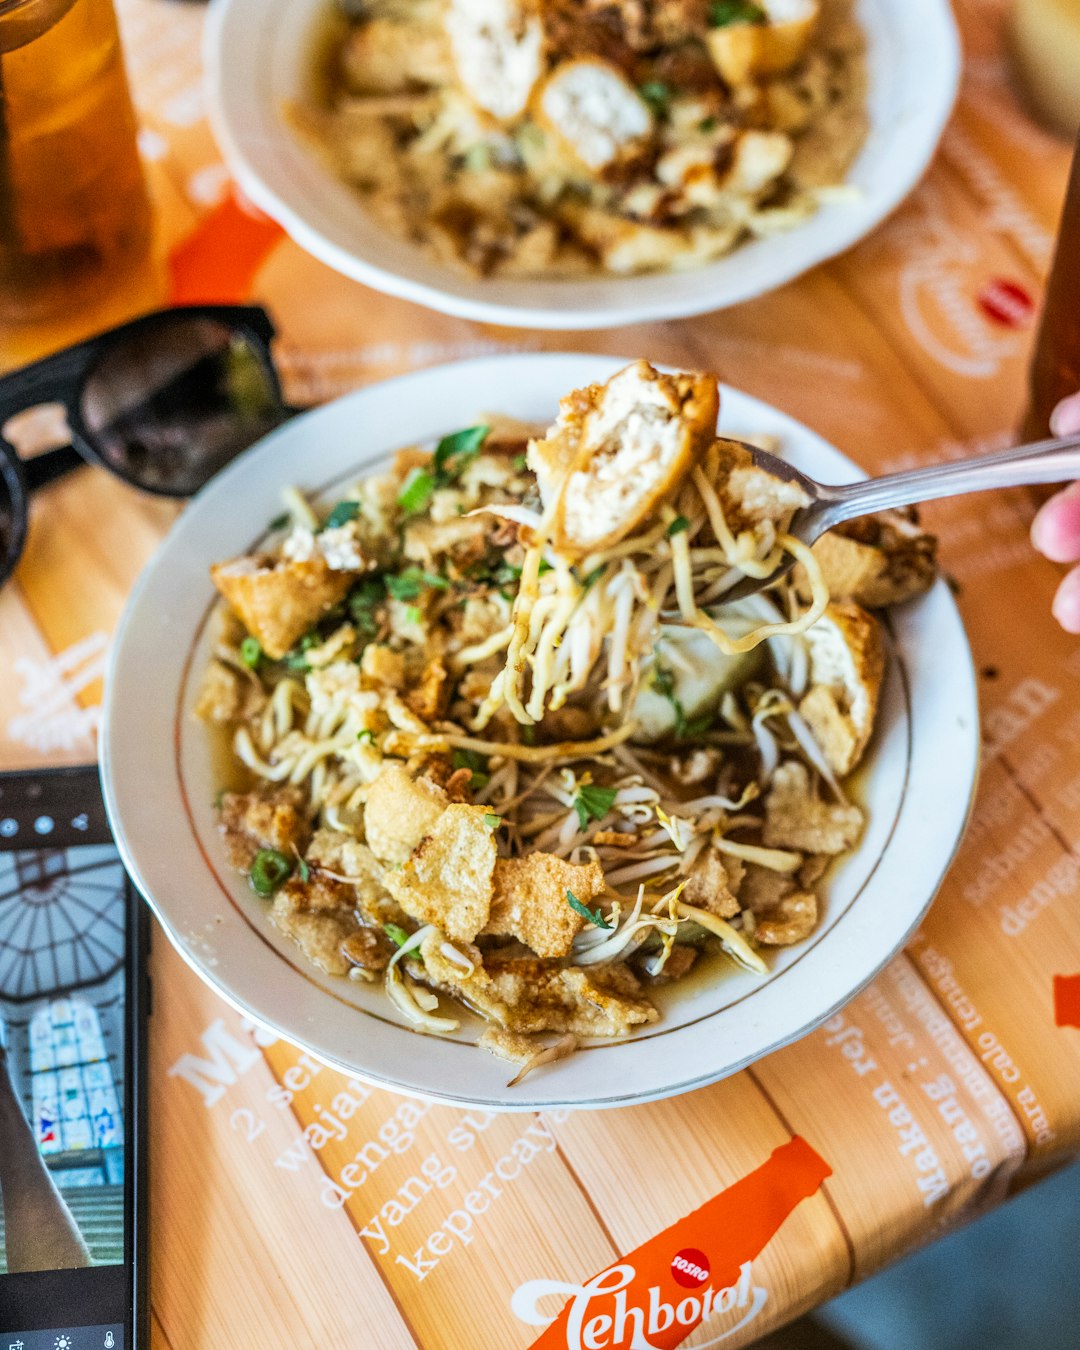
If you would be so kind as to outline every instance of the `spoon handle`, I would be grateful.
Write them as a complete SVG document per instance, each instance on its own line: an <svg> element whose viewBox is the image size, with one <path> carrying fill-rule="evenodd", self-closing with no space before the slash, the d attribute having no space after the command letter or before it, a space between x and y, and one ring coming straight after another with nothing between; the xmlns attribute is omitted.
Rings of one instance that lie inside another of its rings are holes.
<svg viewBox="0 0 1080 1350"><path fill-rule="evenodd" d="M1056 483L1080 477L1080 434L1017 447L990 455L906 471L832 489L828 506L823 514L828 518L826 528L848 519L874 512L972 492L1025 485Z"/></svg>

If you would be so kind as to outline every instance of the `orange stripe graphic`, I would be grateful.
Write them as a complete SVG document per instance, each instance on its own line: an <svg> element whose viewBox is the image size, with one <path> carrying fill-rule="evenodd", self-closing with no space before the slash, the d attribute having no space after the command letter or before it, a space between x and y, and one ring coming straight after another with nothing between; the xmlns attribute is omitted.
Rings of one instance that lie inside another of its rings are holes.
<svg viewBox="0 0 1080 1350"><path fill-rule="evenodd" d="M1080 973L1071 976L1055 975L1054 981L1055 1022L1057 1026L1080 1028Z"/></svg>
<svg viewBox="0 0 1080 1350"><path fill-rule="evenodd" d="M674 1350L710 1313L744 1305L746 1293L739 1288L749 1282L749 1266L801 1201L815 1194L832 1170L804 1139L798 1136L776 1149L760 1167L577 1289L559 1314L534 1343L533 1350L580 1350L593 1346L611 1350Z"/></svg>
<svg viewBox="0 0 1080 1350"><path fill-rule="evenodd" d="M232 192L203 218L193 232L178 244L169 254L170 302L175 304L238 303L247 299L259 268L284 236L284 231L278 224L246 204L242 205Z"/></svg>

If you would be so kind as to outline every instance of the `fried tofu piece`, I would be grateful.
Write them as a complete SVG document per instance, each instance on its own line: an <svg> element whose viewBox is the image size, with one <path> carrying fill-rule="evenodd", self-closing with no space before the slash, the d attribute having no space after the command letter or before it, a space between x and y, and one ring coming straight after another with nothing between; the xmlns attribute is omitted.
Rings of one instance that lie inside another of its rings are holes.
<svg viewBox="0 0 1080 1350"><path fill-rule="evenodd" d="M808 767L798 761L783 762L774 773L770 790L765 798L765 820L762 839L766 846L823 854L835 855L854 847L862 831L863 814L857 806L839 803L828 804L813 794Z"/></svg>
<svg viewBox="0 0 1080 1350"><path fill-rule="evenodd" d="M496 1025L489 1024L479 1038L478 1045L495 1056L515 1064L524 1064L536 1054L538 1047L534 1040Z"/></svg>
<svg viewBox="0 0 1080 1350"><path fill-rule="evenodd" d="M444 22L459 83L471 101L478 107L500 121L512 120L523 113L543 70L544 34L539 16L526 0L451 0Z"/></svg>
<svg viewBox="0 0 1080 1350"><path fill-rule="evenodd" d="M522 1035L546 1031L570 1032L586 1036L622 1036L634 1026L657 1021L657 1010L640 994L640 984L626 966L621 965L587 970L520 955L500 961L489 955L489 968L485 968L480 950L471 946L466 953L474 966L471 975L441 952L442 934L431 934L420 946L424 964L422 978L436 989L460 997L502 1027Z"/></svg>
<svg viewBox="0 0 1080 1350"><path fill-rule="evenodd" d="M344 953L343 946L360 928L354 912L354 900L351 887L316 873L306 883L293 876L276 895L269 911L270 920L279 930L296 942L308 959L328 974L345 975L352 963Z"/></svg>
<svg viewBox="0 0 1080 1350"><path fill-rule="evenodd" d="M603 873L596 861L583 865L571 864L551 854L533 853L520 858L497 860L494 873L494 891L486 934L515 936L540 957L551 958L567 956L585 919L568 904L568 891L588 907L605 889Z"/></svg>
<svg viewBox="0 0 1080 1350"><path fill-rule="evenodd" d="M709 54L717 71L728 85L737 87L756 79L778 75L792 68L801 60L816 30L820 16L820 0L760 0L760 9L764 12L765 22L752 18L707 29L705 39Z"/></svg>
<svg viewBox="0 0 1080 1350"><path fill-rule="evenodd" d="M304 796L298 787L261 787L249 793L228 792L223 795L220 813L220 824L230 862L243 871L248 871L256 854L263 849L271 849L291 857L294 850L302 853L310 835L310 827L303 810Z"/></svg>
<svg viewBox="0 0 1080 1350"><path fill-rule="evenodd" d="M394 18L375 15L351 30L341 49L340 58L342 73L351 92L362 95L407 93L424 87L442 87L452 81L454 72L445 32L435 14L429 23L422 23L423 15L414 15L405 23Z"/></svg>
<svg viewBox="0 0 1080 1350"><path fill-rule="evenodd" d="M381 925L388 922L401 923L407 916L387 890L384 881L384 869L369 847L347 833L329 829L315 831L305 856L306 861L314 868L319 868L346 878L354 888L356 909L367 923Z"/></svg>
<svg viewBox="0 0 1080 1350"><path fill-rule="evenodd" d="M286 560L274 562L245 556L211 567L211 576L216 587L271 659L278 660L332 608L343 600L353 581L351 574L331 569L320 555L304 561Z"/></svg>
<svg viewBox="0 0 1080 1350"><path fill-rule="evenodd" d="M652 111L618 67L596 56L559 62L538 91L535 104L538 121L555 137L558 144L586 169L595 173L639 151L655 127Z"/></svg>
<svg viewBox="0 0 1080 1350"><path fill-rule="evenodd" d="M394 951L394 946L381 930L373 927L361 926L353 933L345 938L341 945L340 952L350 965L370 974L374 974L385 970Z"/></svg>
<svg viewBox="0 0 1080 1350"><path fill-rule="evenodd" d="M196 716L205 721L226 723L244 719L257 713L265 702L265 696L255 679L249 678L219 659L213 658L205 671L194 710Z"/></svg>
<svg viewBox="0 0 1080 1350"><path fill-rule="evenodd" d="M794 147L792 139L781 132L772 131L748 130L739 136L734 145L730 164L727 171L720 180L721 190L752 197L762 193L774 184L791 163Z"/></svg>
<svg viewBox="0 0 1080 1350"><path fill-rule="evenodd" d="M400 690L405 682L405 661L403 653L394 650L384 643L372 642L365 647L361 656L360 665L361 685L363 689L388 690Z"/></svg>
<svg viewBox="0 0 1080 1350"><path fill-rule="evenodd" d="M739 893L739 903L742 908L757 914L771 911L788 895L795 890L796 884L790 875L753 863L746 863L743 883Z"/></svg>
<svg viewBox="0 0 1080 1350"><path fill-rule="evenodd" d="M660 963L661 953L653 952L639 959L638 963L651 985L659 985L671 983L684 977L694 965L699 954L697 949L689 945L676 943L661 967Z"/></svg>
<svg viewBox="0 0 1080 1350"><path fill-rule="evenodd" d="M427 778L413 779L401 761L388 761L368 790L364 808L364 831L367 843L376 859L385 864L400 864L406 862L425 836L429 835L449 804L446 792Z"/></svg>
<svg viewBox="0 0 1080 1350"><path fill-rule="evenodd" d="M853 603L830 604L821 618L805 634L810 660L810 689L799 704L799 711L812 732L831 768L840 776L848 774L860 762L874 726L885 669L885 651L881 625L870 613Z"/></svg>
<svg viewBox="0 0 1080 1350"><path fill-rule="evenodd" d="M821 567L828 590L834 600L851 600L872 609L900 603L925 593L937 578L936 538L920 527L916 512L911 511L889 511L847 522L824 535L813 547L814 555ZM792 573L800 595L808 599L810 591L801 565Z"/></svg>
<svg viewBox="0 0 1080 1350"><path fill-rule="evenodd" d="M485 818L488 813L485 807L451 803L442 811L430 832L425 834L410 857L399 870L387 870L386 887L405 911L420 923L436 925L454 940L471 942L488 922L493 890L493 876L497 855L494 833Z"/></svg>
<svg viewBox="0 0 1080 1350"><path fill-rule="evenodd" d="M803 891L795 891L782 898L775 908L756 920L753 932L754 941L761 945L788 946L801 942L810 936L817 924L818 918L818 902L815 893Z"/></svg>
<svg viewBox="0 0 1080 1350"><path fill-rule="evenodd" d="M644 521L659 502L676 489L714 434L719 401L716 380L712 376L692 374L665 375L642 360L618 371L607 383L575 391L561 401L559 416L543 441L530 442L528 462L536 474L545 509L562 493L553 528L556 545L578 555L611 546Z"/></svg>
<svg viewBox="0 0 1080 1350"><path fill-rule="evenodd" d="M724 859L715 848L709 847L703 851L693 866L680 897L682 901L708 911L722 918L731 918L739 912L740 904L733 892L733 881L741 880L741 872L734 879L728 869L740 866L738 859Z"/></svg>
<svg viewBox="0 0 1080 1350"><path fill-rule="evenodd" d="M715 481L727 524L735 535L768 521L779 532L786 531L795 512L810 503L805 491L797 482L781 478L757 466L749 450L738 442L717 438L710 452L716 459Z"/></svg>
<svg viewBox="0 0 1080 1350"><path fill-rule="evenodd" d="M450 693L449 674L445 664L439 656L433 656L426 662L419 682L405 694L405 702L414 714L425 722L430 723L444 714Z"/></svg>

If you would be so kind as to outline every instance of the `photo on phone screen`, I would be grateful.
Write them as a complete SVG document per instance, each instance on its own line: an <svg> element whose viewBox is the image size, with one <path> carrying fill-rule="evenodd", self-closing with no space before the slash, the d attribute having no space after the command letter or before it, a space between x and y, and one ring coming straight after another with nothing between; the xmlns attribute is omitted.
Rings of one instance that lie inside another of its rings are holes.
<svg viewBox="0 0 1080 1350"><path fill-rule="evenodd" d="M136 1136L128 1116L134 1103L132 1037L128 990L133 967L131 933L136 907L115 847L101 838L100 806L69 796L50 803L47 786L35 803L38 815L7 814L0 794L0 1095L0 1350L16 1344L20 1350L130 1347L132 1343L134 1188L128 1147ZM80 831L98 840L77 843Z"/></svg>

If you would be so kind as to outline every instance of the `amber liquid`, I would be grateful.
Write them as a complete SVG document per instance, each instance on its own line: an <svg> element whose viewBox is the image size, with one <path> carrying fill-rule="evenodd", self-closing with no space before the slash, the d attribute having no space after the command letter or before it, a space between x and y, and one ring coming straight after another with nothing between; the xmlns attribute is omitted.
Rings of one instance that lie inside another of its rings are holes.
<svg viewBox="0 0 1080 1350"><path fill-rule="evenodd" d="M1050 415L1057 402L1080 389L1080 146L1078 142L1060 224L1055 256L1047 286L1042 316L1030 373L1030 399L1022 431L1024 440L1036 440L1048 436Z"/></svg>
<svg viewBox="0 0 1080 1350"><path fill-rule="evenodd" d="M0 0L0 322L48 318L103 291L146 253L150 238L150 210L136 145L136 125L125 74L112 0Z"/></svg>

